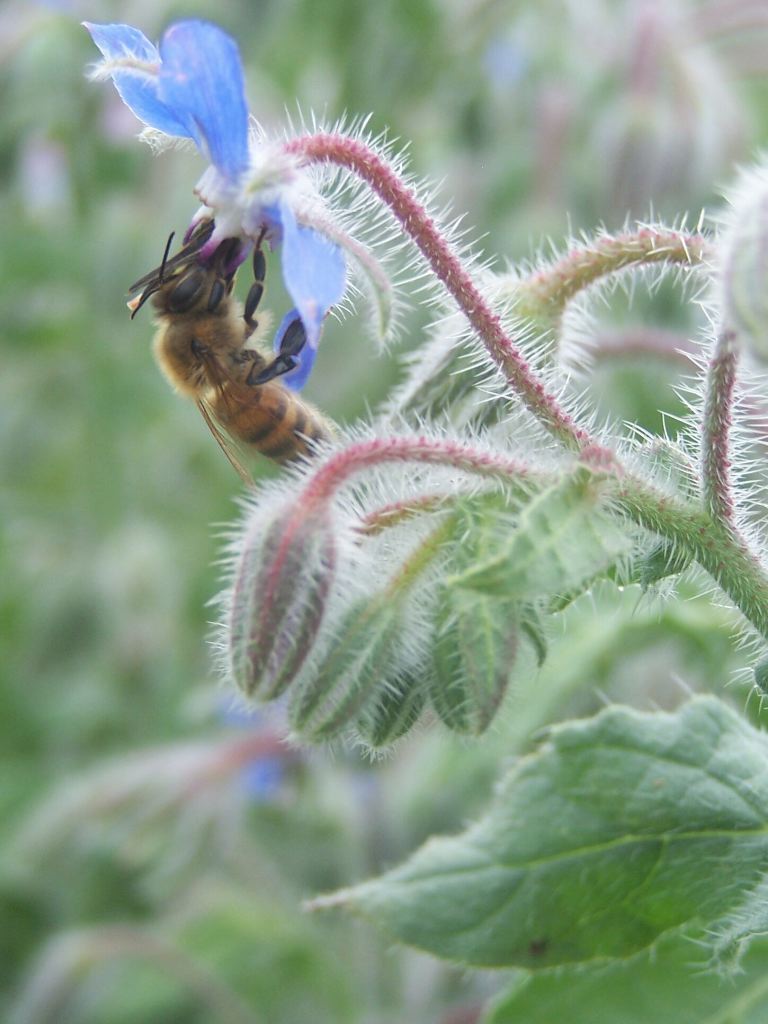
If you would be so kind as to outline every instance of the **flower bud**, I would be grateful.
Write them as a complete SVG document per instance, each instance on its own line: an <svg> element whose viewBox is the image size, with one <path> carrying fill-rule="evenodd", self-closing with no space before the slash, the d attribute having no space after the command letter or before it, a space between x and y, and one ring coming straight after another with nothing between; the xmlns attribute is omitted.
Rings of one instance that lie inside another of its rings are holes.
<svg viewBox="0 0 768 1024"><path fill-rule="evenodd" d="M426 702L426 693L429 684L423 677L424 673L407 672L394 682L384 688L378 698L355 723L358 734L368 747L378 750L385 748L406 734L417 723Z"/></svg>
<svg viewBox="0 0 768 1024"><path fill-rule="evenodd" d="M758 360L768 361L768 167L761 167L746 173L730 198L731 208L728 226L721 241L721 265L722 313L724 325L737 331L738 339Z"/></svg>
<svg viewBox="0 0 768 1024"><path fill-rule="evenodd" d="M228 647L231 673L236 685L249 697L267 701L278 697L295 677L313 647L324 613L336 563L335 539L327 510L321 509L300 518L294 514L279 516L257 533L252 530L247 535L235 569L230 604Z"/></svg>
<svg viewBox="0 0 768 1024"><path fill-rule="evenodd" d="M312 668L289 709L290 722L301 737L313 741L332 739L345 729L391 686L397 671L395 655L402 630L402 604L388 593L383 596L379 594L371 600L354 602L333 632L324 654Z"/></svg>

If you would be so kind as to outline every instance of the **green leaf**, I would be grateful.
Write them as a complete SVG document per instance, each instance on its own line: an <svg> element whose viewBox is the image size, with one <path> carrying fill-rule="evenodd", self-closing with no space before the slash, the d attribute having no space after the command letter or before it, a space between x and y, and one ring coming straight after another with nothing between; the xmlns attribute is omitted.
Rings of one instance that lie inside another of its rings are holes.
<svg viewBox="0 0 768 1024"><path fill-rule="evenodd" d="M440 956L472 965L542 967L630 956L653 943L664 933L693 923L708 928L730 912L765 868L768 856L768 738L715 698L701 698L670 714L644 714L616 706L591 719L553 728L541 750L517 763L486 816L459 837L432 839L401 866L380 877L322 900L317 906L342 905L361 912L401 940Z"/></svg>
<svg viewBox="0 0 768 1024"><path fill-rule="evenodd" d="M444 723L455 731L476 735L485 731L495 715L507 689L514 668L519 640L518 613L517 603L491 598L458 588L443 588L438 604L436 619L437 633L433 647L435 678L430 694L433 706Z"/></svg>
<svg viewBox="0 0 768 1024"><path fill-rule="evenodd" d="M569 594L606 571L630 548L630 539L618 523L599 508L599 488L597 478L588 471L580 470L536 497L522 510L515 528L500 536L497 522L489 521L484 528L484 555L471 567L448 578L447 584L482 592L489 595L525 600Z"/></svg>
<svg viewBox="0 0 768 1024"><path fill-rule="evenodd" d="M768 1019L768 941L757 942L743 962L741 971L731 978L704 972L702 950L677 934L627 962L593 969L565 968L555 972L541 972L518 979L511 990L497 997L482 1018L482 1024L550 1024L558 1019L573 1024L647 1024L652 1021L679 1024L761 1024Z"/></svg>

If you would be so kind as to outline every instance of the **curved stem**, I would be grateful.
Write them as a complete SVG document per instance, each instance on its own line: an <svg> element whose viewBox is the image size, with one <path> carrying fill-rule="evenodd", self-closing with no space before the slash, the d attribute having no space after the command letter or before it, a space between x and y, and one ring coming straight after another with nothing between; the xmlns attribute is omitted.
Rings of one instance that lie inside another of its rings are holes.
<svg viewBox="0 0 768 1024"><path fill-rule="evenodd" d="M629 477L616 480L615 499L620 507L633 521L671 541L681 549L690 552L697 563L704 568L758 632L768 640L768 571L729 522L714 520L707 511L686 505L654 491L645 484Z"/></svg>
<svg viewBox="0 0 768 1024"><path fill-rule="evenodd" d="M732 409L738 356L734 331L722 331L718 336L707 373L706 392L702 421L701 467L704 504L714 520L726 523L732 523L734 510L730 474L730 430L732 423Z"/></svg>
<svg viewBox="0 0 768 1024"><path fill-rule="evenodd" d="M44 952L28 987L31 993L36 982L44 976L51 997L60 999L81 983L86 972L95 968L102 962L132 958L147 961L186 988L191 996L211 1011L212 1018L224 1024L260 1024L263 1020L261 1014L253 1011L234 990L222 982L208 966L184 952L173 940L143 927L126 924L97 926L71 931L50 944ZM54 1019L45 1014L45 1019Z"/></svg>
<svg viewBox="0 0 768 1024"><path fill-rule="evenodd" d="M295 503L296 515L302 519L327 502L349 477L363 469L370 468L385 462L419 462L450 467L459 471L497 479L520 486L528 482L538 481L542 482L552 478L554 474L535 470L523 462L473 448L466 444L445 440L435 440L423 437L385 437L356 443L331 456L312 476L307 486Z"/></svg>
<svg viewBox="0 0 768 1024"><path fill-rule="evenodd" d="M358 141L328 132L291 140L285 149L306 162L330 162L345 167L362 178L392 211L481 338L491 356L531 413L569 449L582 452L582 460L596 468L602 466L615 474L617 502L634 521L684 547L715 580L758 631L768 639L768 573L731 525L727 468L727 448L733 366L729 355L711 373L709 433L706 438L710 492L707 511L690 509L621 472L614 454L595 443L587 431L576 423L535 375L429 214L381 156ZM297 519L302 520L310 507L324 504L351 473L383 461L424 461L521 482L535 478L530 467L449 442L392 438L360 443L332 457L312 478L298 506ZM570 254L570 265L555 265L553 300L562 302L596 277L634 263L677 262L691 265L705 260L708 246L702 236L648 229L632 235L603 240L589 252ZM540 300L547 300L547 281L539 280Z"/></svg>
<svg viewBox="0 0 768 1024"><path fill-rule="evenodd" d="M679 548L689 552L698 564L708 572L753 626L768 640L768 572L730 523L714 520L707 511L681 502L657 491L604 459L604 449L585 449L580 461L606 478L614 478L613 495L618 506L636 523L669 540ZM336 454L317 470L294 507L295 530L300 530L305 517L315 514L353 474L383 462L410 461L451 466L462 471L502 480L508 485L523 487L530 482L546 483L553 475L533 470L524 463L486 453L458 443L420 438L400 438L396 437L360 442Z"/></svg>
<svg viewBox="0 0 768 1024"><path fill-rule="evenodd" d="M593 363L610 362L623 359L641 359L648 358L678 365L685 369L690 370L693 364L693 356L700 350L700 346L690 339L686 334L676 331L653 327L636 327L626 330L604 331L598 334L588 351Z"/></svg>
<svg viewBox="0 0 768 1024"><path fill-rule="evenodd" d="M421 495L395 501L382 506L368 513L361 519L357 529L359 533L368 536L374 536L391 527L396 526L422 513L431 513L448 508L455 503L460 494L444 494L436 493Z"/></svg>
<svg viewBox="0 0 768 1024"><path fill-rule="evenodd" d="M570 299L601 278L620 272L628 267L664 263L693 268L707 262L712 256L711 246L700 233L688 234L666 228L647 225L633 231L600 237L583 246L575 248L556 261L516 283L515 291L524 313L536 319L546 318L550 323L557 323Z"/></svg>
<svg viewBox="0 0 768 1024"><path fill-rule="evenodd" d="M363 179L389 208L422 253L436 276L444 285L475 330L516 393L535 417L568 448L576 450L592 442L589 434L572 419L534 373L461 262L424 207L389 165L376 153L361 142L338 134L321 133L293 139L285 145L286 151L308 162L330 162L345 167Z"/></svg>

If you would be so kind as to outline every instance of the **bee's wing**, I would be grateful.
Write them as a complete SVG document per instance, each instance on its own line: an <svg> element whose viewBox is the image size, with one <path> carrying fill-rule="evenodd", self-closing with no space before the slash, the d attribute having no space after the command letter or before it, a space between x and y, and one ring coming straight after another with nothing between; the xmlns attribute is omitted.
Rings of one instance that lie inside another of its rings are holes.
<svg viewBox="0 0 768 1024"><path fill-rule="evenodd" d="M196 403L210 431L231 464L245 484L253 484L253 479L238 457L242 453L235 442L219 423L211 405L203 397ZM204 350L199 354L205 365L208 378L213 388L218 392L220 401L229 407L230 403L229 389L225 385L230 382L227 373L220 363L219 359L209 350Z"/></svg>
<svg viewBox="0 0 768 1024"><path fill-rule="evenodd" d="M228 460L245 484L253 485L253 478L237 457L239 450L228 434L224 432L217 422L211 410L205 401L201 399L196 403L210 431Z"/></svg>

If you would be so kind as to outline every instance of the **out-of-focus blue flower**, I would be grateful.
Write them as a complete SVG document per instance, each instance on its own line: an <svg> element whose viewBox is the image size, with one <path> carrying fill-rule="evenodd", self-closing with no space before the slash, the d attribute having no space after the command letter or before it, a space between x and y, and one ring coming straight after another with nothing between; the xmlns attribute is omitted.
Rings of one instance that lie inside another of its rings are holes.
<svg viewBox="0 0 768 1024"><path fill-rule="evenodd" d="M285 770L285 759L273 756L254 759L246 764L242 769L240 775L240 782L248 797L257 802L272 802L279 798L284 787L286 775Z"/></svg>
<svg viewBox="0 0 768 1024"><path fill-rule="evenodd" d="M244 764L239 773L239 782L249 798L257 802L271 802L279 799L284 790L287 775L286 767L297 758L297 752L282 744L280 738L287 730L284 708L251 708L225 701L218 707L218 718L233 730L241 731L245 735L260 736L264 739L263 750Z"/></svg>
<svg viewBox="0 0 768 1024"><path fill-rule="evenodd" d="M111 77L123 101L143 123L161 135L191 139L211 164L194 190L204 204L203 216L214 216L216 229L201 251L201 260L210 255L225 238L266 239L272 246L280 245L283 280L296 308L284 322L301 318L307 344L293 358L297 366L283 377L285 384L301 388L312 366L324 318L331 307L341 300L346 282L345 260L338 246L310 223L313 198L299 167L281 149L251 140L241 63L236 42L218 27L202 20L177 21L167 29L158 48L137 29L121 24L100 25L84 23L104 58L94 71L94 77ZM277 333L276 350L280 350L281 331Z"/></svg>

